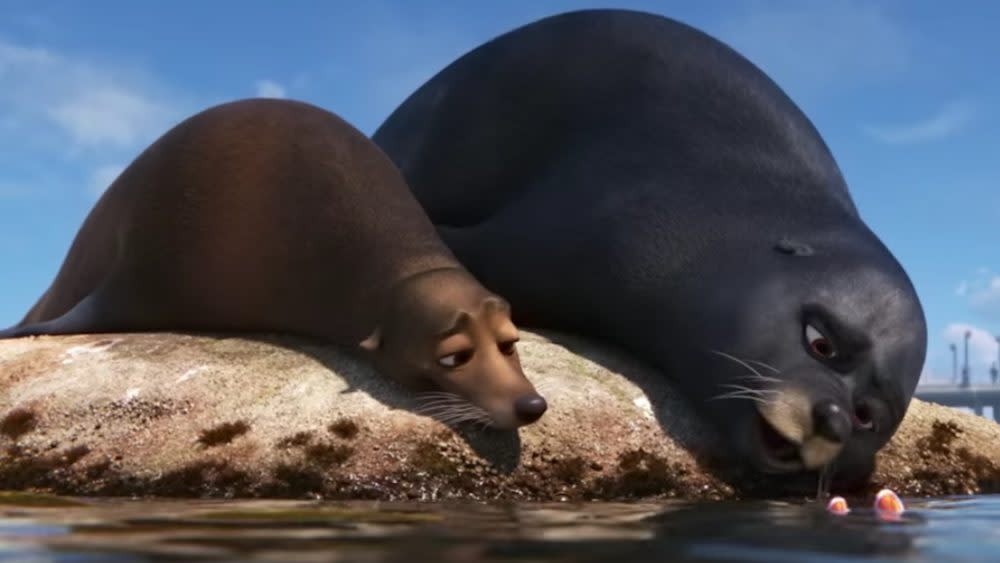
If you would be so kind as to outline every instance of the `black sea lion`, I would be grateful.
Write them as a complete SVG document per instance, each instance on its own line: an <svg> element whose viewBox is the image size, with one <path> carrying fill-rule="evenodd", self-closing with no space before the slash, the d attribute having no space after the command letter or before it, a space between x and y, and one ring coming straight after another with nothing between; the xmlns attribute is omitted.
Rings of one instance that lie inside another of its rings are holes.
<svg viewBox="0 0 1000 563"><path fill-rule="evenodd" d="M691 27L657 15L622 10L588 10L554 16L511 31L467 53L424 84L391 115L373 137L397 165L456 256L479 280L511 301L519 325L543 327L588 335L617 343L662 370L731 441L727 450L741 467L782 474L782 485L815 479L814 470L833 462L839 484L868 476L876 453L901 422L918 379L927 343L922 309L905 271L859 217L837 165L813 125L766 75L726 45Z"/></svg>
<svg viewBox="0 0 1000 563"><path fill-rule="evenodd" d="M459 409L465 416L445 412L455 402L436 396L437 406L454 421L462 417L505 429L535 421L547 407L522 372L515 344L518 336L506 302L477 283L444 245L390 160L364 135L332 113L301 102L257 99L228 103L200 112L174 127L142 153L107 190L83 224L53 284L19 325L0 336L95 332L171 330L284 332L316 337L341 345L362 345L381 372L417 388L429 382L480 407Z"/></svg>

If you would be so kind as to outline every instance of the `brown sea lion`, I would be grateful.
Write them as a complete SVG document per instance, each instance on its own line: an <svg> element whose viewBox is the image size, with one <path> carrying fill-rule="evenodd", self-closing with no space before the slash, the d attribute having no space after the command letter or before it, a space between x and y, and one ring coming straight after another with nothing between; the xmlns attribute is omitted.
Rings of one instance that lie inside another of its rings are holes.
<svg viewBox="0 0 1000 563"><path fill-rule="evenodd" d="M392 163L367 137L334 114L302 102L256 98L220 105L187 118L151 145L112 183L84 222L53 284L18 325L0 333L0 337L53 334L174 330L295 333L362 349L380 372L414 388L436 387L448 394L442 413L454 422L464 419L506 429L536 421L547 405L522 372L515 344L518 337L507 302L478 283L448 250Z"/></svg>

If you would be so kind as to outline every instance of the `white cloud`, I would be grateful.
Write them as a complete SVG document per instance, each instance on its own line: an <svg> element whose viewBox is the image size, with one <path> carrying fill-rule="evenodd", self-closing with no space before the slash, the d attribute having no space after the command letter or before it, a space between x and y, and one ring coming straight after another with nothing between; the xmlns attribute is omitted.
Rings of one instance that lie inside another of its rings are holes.
<svg viewBox="0 0 1000 563"><path fill-rule="evenodd" d="M989 317L1000 320L1000 275L995 275L990 280L988 284L972 293L969 298L970 305L974 311Z"/></svg>
<svg viewBox="0 0 1000 563"><path fill-rule="evenodd" d="M96 146L107 144L123 147L134 146L147 140L163 128L169 111L158 103L145 97L141 94L112 86L95 84L80 90L75 97L57 102L48 111L49 117L66 131L77 144L85 146Z"/></svg>
<svg viewBox="0 0 1000 563"><path fill-rule="evenodd" d="M105 165L98 168L91 174L90 188L90 192L97 196L101 195L110 185L125 169L125 165L115 164L110 165Z"/></svg>
<svg viewBox="0 0 1000 563"><path fill-rule="evenodd" d="M973 379L980 379L987 376L989 367L997 360L997 342L990 332L972 325L964 323L950 323L943 332L943 337L947 342L956 344L958 351L958 362L960 371L964 361L964 335L968 330L970 334L969 343L969 367Z"/></svg>
<svg viewBox="0 0 1000 563"><path fill-rule="evenodd" d="M958 287L965 291L955 293L960 297L964 298L972 311L991 321L1000 322L1000 274L997 274L986 268L978 268L977 277L969 281L962 281Z"/></svg>
<svg viewBox="0 0 1000 563"><path fill-rule="evenodd" d="M877 140L887 144L911 144L932 141L949 137L959 132L974 121L976 113L975 108L966 101L955 101L946 105L937 112L925 118L913 122L888 126L865 126L864 131Z"/></svg>
<svg viewBox="0 0 1000 563"><path fill-rule="evenodd" d="M282 85L270 80L260 80L255 83L257 97L276 98L286 98L287 94L286 90Z"/></svg>
<svg viewBox="0 0 1000 563"><path fill-rule="evenodd" d="M753 4L749 12L732 16L712 33L734 48L763 70L783 88L790 91L828 92L839 89L848 89L870 80L879 80L906 67L909 59L910 41L902 27L873 3L860 1L819 1L776 2Z"/></svg>
<svg viewBox="0 0 1000 563"><path fill-rule="evenodd" d="M967 281L961 281L956 289L955 294L958 296L963 297L967 294L969 289Z"/></svg>
<svg viewBox="0 0 1000 563"><path fill-rule="evenodd" d="M149 80L138 73L109 65L99 65L86 60L65 56L47 49L22 46L0 39L0 83L18 85L0 89L0 113L6 126L15 128L23 135L52 135L69 140L53 143L79 149L132 148L150 141L165 129L179 113L171 96L159 94Z"/></svg>

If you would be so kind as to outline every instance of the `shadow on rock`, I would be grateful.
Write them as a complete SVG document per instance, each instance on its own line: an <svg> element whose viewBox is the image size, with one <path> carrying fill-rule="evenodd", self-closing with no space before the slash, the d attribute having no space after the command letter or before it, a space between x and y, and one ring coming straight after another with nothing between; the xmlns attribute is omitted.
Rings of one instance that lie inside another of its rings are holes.
<svg viewBox="0 0 1000 563"><path fill-rule="evenodd" d="M378 372L358 353L343 347L301 337L276 334L250 334L237 336L213 334L199 334L198 336L220 339L236 338L281 347L293 352L307 355L343 379L349 385L341 394L362 392L388 407L408 411L423 416L418 411L419 403L415 398L414 393ZM461 425L457 427L450 427L474 452L499 472L508 473L517 468L521 457L521 442L517 430L482 429L468 425Z"/></svg>

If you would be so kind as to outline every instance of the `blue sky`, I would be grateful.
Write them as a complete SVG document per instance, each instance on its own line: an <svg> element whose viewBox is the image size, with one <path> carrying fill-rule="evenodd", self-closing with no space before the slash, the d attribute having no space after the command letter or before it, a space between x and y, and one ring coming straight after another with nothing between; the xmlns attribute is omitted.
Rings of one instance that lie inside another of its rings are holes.
<svg viewBox="0 0 1000 563"><path fill-rule="evenodd" d="M1000 81L996 72L1000 4L983 2L881 1L686 1L580 2L545 0L494 2L398 1L352 2L176 1L172 2L3 0L0 4L0 290L0 327L17 322L50 282L82 220L108 183L148 144L183 117L216 103L255 95L284 96L312 102L336 112L369 134L411 91L453 59L493 36L547 15L585 7L625 7L661 13L699 27L738 49L772 76L807 113L831 147L863 216L909 271L926 309L930 338L925 381L951 379L950 342L960 342L963 331L972 330L970 358L974 380L984 381L997 350L991 334L1000 334L1000 147L997 137Z"/></svg>

